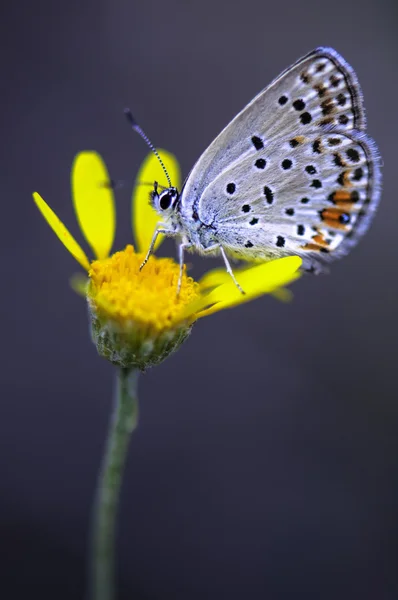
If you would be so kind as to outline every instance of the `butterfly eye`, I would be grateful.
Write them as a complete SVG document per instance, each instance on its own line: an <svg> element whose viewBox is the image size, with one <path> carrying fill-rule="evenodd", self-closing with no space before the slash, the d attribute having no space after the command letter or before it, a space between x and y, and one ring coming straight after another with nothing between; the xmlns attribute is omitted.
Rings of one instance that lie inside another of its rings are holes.
<svg viewBox="0 0 398 600"><path fill-rule="evenodd" d="M159 205L162 210L166 210L170 207L177 197L178 195L176 190L174 189L168 189L170 190L165 190L160 196L159 201Z"/></svg>
<svg viewBox="0 0 398 600"><path fill-rule="evenodd" d="M163 210L165 210L169 208L171 204L172 200L172 197L170 193L166 193L160 197L160 208Z"/></svg>

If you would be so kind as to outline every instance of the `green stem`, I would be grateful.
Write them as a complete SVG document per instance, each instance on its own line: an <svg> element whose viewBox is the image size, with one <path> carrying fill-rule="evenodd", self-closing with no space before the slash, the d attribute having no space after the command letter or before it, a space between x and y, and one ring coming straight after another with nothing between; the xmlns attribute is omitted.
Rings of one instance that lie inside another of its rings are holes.
<svg viewBox="0 0 398 600"><path fill-rule="evenodd" d="M115 574L115 538L116 522L120 491L127 452L131 434L138 424L138 408L137 387L138 371L120 368L118 372L115 402L107 440L105 453L98 485L94 519L92 555L92 585L91 592L92 600L114 600L115 594L114 584Z"/></svg>

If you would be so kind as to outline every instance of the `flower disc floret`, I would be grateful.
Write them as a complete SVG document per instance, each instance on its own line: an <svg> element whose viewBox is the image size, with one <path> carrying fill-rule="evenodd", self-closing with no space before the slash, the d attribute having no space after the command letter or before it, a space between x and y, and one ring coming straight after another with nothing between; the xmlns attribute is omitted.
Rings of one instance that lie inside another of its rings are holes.
<svg viewBox="0 0 398 600"><path fill-rule="evenodd" d="M176 293L179 274L179 265L169 258L158 258L151 256L144 268L140 271L140 267L145 257L145 253L135 253L133 246L129 244L124 251L117 252L107 259L93 261L89 273L90 282L89 287L89 298L98 314L113 321L125 330L143 328L148 332L152 331L154 335L174 327L181 319L182 310L198 296L199 286L192 278L187 276L184 269L180 293Z"/></svg>

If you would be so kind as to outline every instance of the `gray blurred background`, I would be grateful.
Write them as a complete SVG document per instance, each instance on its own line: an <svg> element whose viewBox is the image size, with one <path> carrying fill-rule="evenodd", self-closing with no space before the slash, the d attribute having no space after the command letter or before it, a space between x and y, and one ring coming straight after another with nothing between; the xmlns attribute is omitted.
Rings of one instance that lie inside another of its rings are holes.
<svg viewBox="0 0 398 600"><path fill-rule="evenodd" d="M384 157L384 194L372 229L353 253L333 266L329 277L307 277L294 285L295 302L285 306L268 297L199 322L179 353L140 379L141 423L131 445L121 505L119 536L120 598L141 600L258 599L393 599L398 598L397 549L398 462L397 333L398 292L397 273L397 10L394 1L244 0L190 2L181 0L25 2L1 5L1 124L2 282L0 458L1 487L0 508L0 598L83 599L90 508L111 405L114 369L99 357L89 340L85 303L70 291L67 278L80 269L40 217L30 197L36 188L81 241L70 199L69 174L75 152L94 148L103 155L114 178L131 180L148 149L129 129L121 111L128 105L156 144L177 154L185 174L220 129L280 71L318 45L332 45L354 66L363 88L370 132ZM116 249L130 242L130 183L117 196L118 225ZM219 262L194 256L192 273L197 276ZM173 242L168 242L162 253L175 253Z"/></svg>

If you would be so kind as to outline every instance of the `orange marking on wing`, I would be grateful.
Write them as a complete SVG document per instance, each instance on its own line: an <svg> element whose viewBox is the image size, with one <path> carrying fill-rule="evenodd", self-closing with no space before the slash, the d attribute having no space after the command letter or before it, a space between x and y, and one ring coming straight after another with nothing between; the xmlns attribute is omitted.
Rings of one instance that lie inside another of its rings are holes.
<svg viewBox="0 0 398 600"><path fill-rule="evenodd" d="M337 220L339 219L342 213L341 209L335 208L327 208L322 211L322 219L326 219Z"/></svg>
<svg viewBox="0 0 398 600"><path fill-rule="evenodd" d="M328 245L328 244L326 241L326 240L322 234L318 233L318 234L313 236L312 238L316 244L324 247Z"/></svg>
<svg viewBox="0 0 398 600"><path fill-rule="evenodd" d="M346 191L342 190L339 190L333 193L333 201L337 203L344 202L352 202L350 193Z"/></svg>
<svg viewBox="0 0 398 600"><path fill-rule="evenodd" d="M349 172L348 170L343 172L343 186L348 187L352 186L352 183L349 178L350 170Z"/></svg>
<svg viewBox="0 0 398 600"><path fill-rule="evenodd" d="M330 208L322 210L321 215L322 220L327 226L343 230L347 230L346 225L340 221L343 216L347 214L347 210L343 210L343 207L339 208Z"/></svg>
<svg viewBox="0 0 398 600"><path fill-rule="evenodd" d="M346 230L347 228L346 226L338 221L334 220L324 219L324 222L327 227L329 227L342 230Z"/></svg>
<svg viewBox="0 0 398 600"><path fill-rule="evenodd" d="M322 114L325 116L333 114L336 110L337 108L332 97L327 97L322 103L321 101Z"/></svg>
<svg viewBox="0 0 398 600"><path fill-rule="evenodd" d="M339 210L346 212L350 212L351 211L356 200L354 197L354 200L351 193L343 190L338 190L332 194L328 199L336 205L337 205Z"/></svg>
<svg viewBox="0 0 398 600"><path fill-rule="evenodd" d="M317 84L315 84L314 87L315 91L317 91L319 97L323 97L326 93L327 92L327 88L321 83Z"/></svg>
<svg viewBox="0 0 398 600"><path fill-rule="evenodd" d="M322 247L315 243L307 243L301 247L304 248L302 249L313 251L317 251L319 252L321 248Z"/></svg>
<svg viewBox="0 0 398 600"><path fill-rule="evenodd" d="M327 117L320 120L318 124L322 126L325 125L333 124L334 122L334 118L332 117Z"/></svg>
<svg viewBox="0 0 398 600"><path fill-rule="evenodd" d="M346 167L348 166L346 162L344 161L342 156L341 153L337 152L334 154L335 160L336 167L337 166Z"/></svg>

